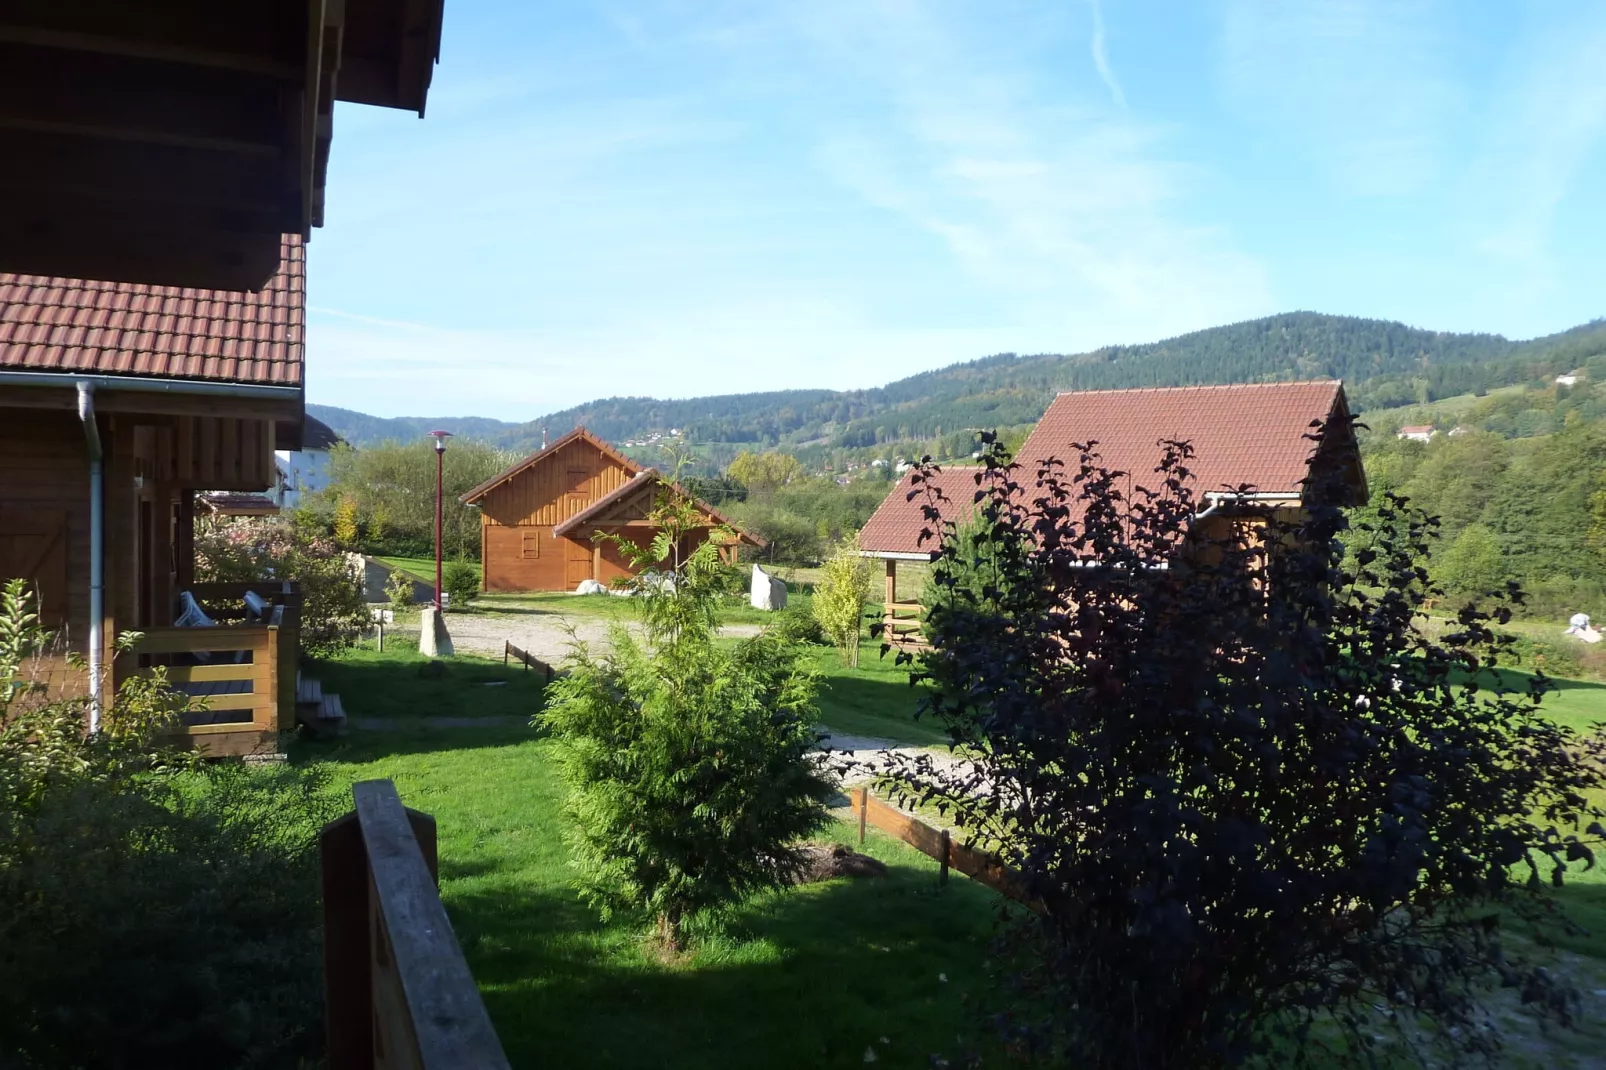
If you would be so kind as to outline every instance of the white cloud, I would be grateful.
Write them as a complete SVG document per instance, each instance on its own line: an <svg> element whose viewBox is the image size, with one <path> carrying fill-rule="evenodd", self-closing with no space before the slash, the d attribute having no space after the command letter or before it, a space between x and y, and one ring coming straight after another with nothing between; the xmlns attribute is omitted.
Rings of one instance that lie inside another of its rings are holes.
<svg viewBox="0 0 1606 1070"><path fill-rule="evenodd" d="M1466 103L1449 69L1451 48L1445 28L1453 23L1453 8L1434 0L1227 0L1222 35L1222 77L1226 98L1242 117L1318 163L1343 191L1362 195L1389 196L1419 192L1442 175L1445 150Z"/></svg>
<svg viewBox="0 0 1606 1070"><path fill-rule="evenodd" d="M1091 55L1096 70L1110 92L1114 103L1119 107L1125 107L1125 95L1111 68L1107 50L1107 39L1100 0L1089 0L1093 22L1090 46Z"/></svg>

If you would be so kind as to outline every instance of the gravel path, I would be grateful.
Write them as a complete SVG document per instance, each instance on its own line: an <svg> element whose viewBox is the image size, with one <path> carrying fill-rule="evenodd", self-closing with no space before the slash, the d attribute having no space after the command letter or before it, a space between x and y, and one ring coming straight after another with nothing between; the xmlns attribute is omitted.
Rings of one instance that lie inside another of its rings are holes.
<svg viewBox="0 0 1606 1070"><path fill-rule="evenodd" d="M445 617L456 650L500 657L507 641L543 661L557 666L567 657L576 640L598 648L606 647L612 621L604 617L586 614L566 615L545 610L508 607L489 612L451 612ZM754 623L722 626L720 635L728 637L748 637L758 634L760 627ZM632 633L640 633L640 622L626 618L622 622Z"/></svg>

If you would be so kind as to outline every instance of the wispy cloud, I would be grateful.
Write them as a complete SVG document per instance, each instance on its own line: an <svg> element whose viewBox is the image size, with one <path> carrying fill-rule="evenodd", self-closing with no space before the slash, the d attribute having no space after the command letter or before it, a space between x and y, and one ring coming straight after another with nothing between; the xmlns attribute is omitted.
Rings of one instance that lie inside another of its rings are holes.
<svg viewBox="0 0 1606 1070"><path fill-rule="evenodd" d="M1092 30L1090 47L1093 63L1101 79L1109 90L1116 106L1124 108L1126 103L1124 93L1112 70L1108 57L1106 32L1100 0L1089 0L1092 17Z"/></svg>

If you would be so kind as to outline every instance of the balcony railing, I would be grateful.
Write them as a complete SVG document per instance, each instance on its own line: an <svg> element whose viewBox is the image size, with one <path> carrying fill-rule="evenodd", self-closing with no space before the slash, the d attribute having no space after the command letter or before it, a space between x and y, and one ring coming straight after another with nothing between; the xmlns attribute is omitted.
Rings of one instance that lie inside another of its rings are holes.
<svg viewBox="0 0 1606 1070"><path fill-rule="evenodd" d="M897 649L916 651L931 649L924 638L922 620L925 608L918 602L886 602L883 608L883 627L882 640Z"/></svg>

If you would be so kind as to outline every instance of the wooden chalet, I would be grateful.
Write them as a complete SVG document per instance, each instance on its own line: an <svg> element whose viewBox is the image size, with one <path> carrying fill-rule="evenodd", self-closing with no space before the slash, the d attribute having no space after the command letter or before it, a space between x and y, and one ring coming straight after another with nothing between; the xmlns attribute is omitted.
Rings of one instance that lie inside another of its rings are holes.
<svg viewBox="0 0 1606 1070"><path fill-rule="evenodd" d="M668 483L655 469L642 467L581 427L572 432L463 495L461 501L481 509L483 586L488 591L572 591L586 579L608 585L635 574L632 566L611 536L619 536L646 547L660 530L648 518L661 492L686 495L678 486ZM698 507L708 524L687 538L701 542L715 527L735 527L710 506L698 501ZM739 531L721 547L726 559L734 562L740 545L763 546L761 540Z"/></svg>
<svg viewBox="0 0 1606 1070"><path fill-rule="evenodd" d="M165 663L176 685L208 700L183 731L214 755L275 748L279 729L293 727L299 593L293 582L256 585L257 609L246 609L247 585L196 584L193 539L197 496L203 492L262 493L276 485L275 446L299 442L303 410L304 249L299 235L283 237L277 272L257 294L0 274L0 579L23 577L37 590L44 624L105 673L85 675L58 655L47 669L53 690L90 694L95 706L124 678ZM177 627L184 591L199 601L219 627ZM144 633L138 648L107 665L116 637L127 630Z"/></svg>
<svg viewBox="0 0 1606 1070"><path fill-rule="evenodd" d="M1189 441L1196 452L1189 464L1199 505L1193 530L1201 542L1224 536L1230 525L1261 522L1270 514L1294 512L1312 503L1311 494L1336 492L1343 507L1364 504L1369 494L1341 382L1336 381L1071 392L1059 394L1019 450L1020 482L1030 483L1042 462L1055 457L1073 470L1080 456L1075 443L1096 442L1103 466L1126 473L1126 492L1150 477L1161 457L1161 440ZM895 645L920 647L922 606L915 599L900 600L896 578L899 562L931 563L940 547L937 537L920 537L934 527L923 514L928 492L906 476L889 494L859 534L860 554L885 561L884 636ZM950 519L959 519L973 507L979 469L971 465L942 468L932 482L947 500ZM1318 445L1309 438L1314 423L1333 429ZM1244 484L1256 488L1251 494L1237 491Z"/></svg>

